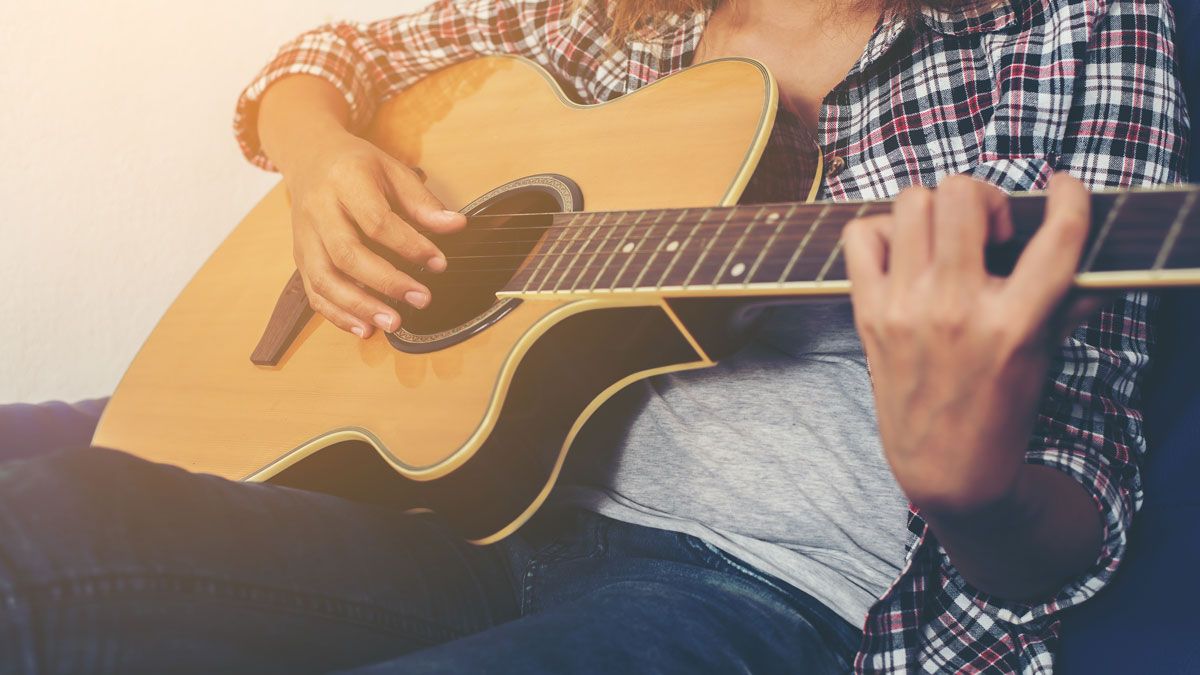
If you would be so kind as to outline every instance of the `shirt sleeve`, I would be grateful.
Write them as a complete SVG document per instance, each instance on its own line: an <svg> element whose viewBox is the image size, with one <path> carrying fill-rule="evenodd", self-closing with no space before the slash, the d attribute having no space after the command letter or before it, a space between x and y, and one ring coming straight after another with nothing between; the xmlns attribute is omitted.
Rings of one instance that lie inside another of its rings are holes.
<svg viewBox="0 0 1200 675"><path fill-rule="evenodd" d="M438 0L421 11L370 23L332 23L304 33L286 44L243 91L237 102L234 124L236 136L245 158L261 168L274 169L260 147L257 131L257 110L264 92L275 82L291 74L306 74L325 78L343 94L351 112L351 130L362 130L381 103L436 70L476 56L510 54L527 57L553 72L564 84L585 95L605 75L596 71L605 67L604 56L614 51L607 41L607 14L596 2L577 3L572 0Z"/></svg>
<svg viewBox="0 0 1200 675"><path fill-rule="evenodd" d="M1142 430L1140 383L1150 361L1154 296L1142 292L1126 294L1072 333L1055 359L1025 461L1053 467L1075 478L1090 494L1104 522L1102 550L1090 570L1065 585L1049 601L1032 606L990 600L1002 620L1021 624L1083 601L1105 586L1124 557L1129 526L1142 498L1139 466L1147 448ZM1052 171L1066 171L1094 189L1176 183L1183 180L1187 119L1175 66L1172 18L1168 4L1157 0L1116 0L1107 4L1097 18L1057 156L981 166L974 175L1007 186L1022 183L1034 189L1043 187Z"/></svg>

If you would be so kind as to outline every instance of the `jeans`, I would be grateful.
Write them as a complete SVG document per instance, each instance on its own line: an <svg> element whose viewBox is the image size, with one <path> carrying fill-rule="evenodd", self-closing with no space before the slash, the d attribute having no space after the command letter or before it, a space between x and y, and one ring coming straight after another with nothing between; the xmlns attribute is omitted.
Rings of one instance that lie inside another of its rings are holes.
<svg viewBox="0 0 1200 675"><path fill-rule="evenodd" d="M0 460L0 673L294 673L344 671L354 673L543 673L694 672L822 673L847 671L861 638L858 630L807 594L752 569L695 537L620 522L574 509L547 509L516 534L495 545L479 547L461 541L433 515L413 515L321 494L194 474L101 448L36 451L31 458Z"/></svg>

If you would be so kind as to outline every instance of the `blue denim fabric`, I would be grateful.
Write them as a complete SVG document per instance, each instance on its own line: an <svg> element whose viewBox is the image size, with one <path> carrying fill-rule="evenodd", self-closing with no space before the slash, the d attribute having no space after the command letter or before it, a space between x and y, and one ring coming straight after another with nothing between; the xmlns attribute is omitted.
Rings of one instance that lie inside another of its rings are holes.
<svg viewBox="0 0 1200 675"><path fill-rule="evenodd" d="M85 446L89 444L108 398L101 398L72 403L53 401L37 404L11 404L0 406L0 461L31 456L56 449Z"/></svg>
<svg viewBox="0 0 1200 675"><path fill-rule="evenodd" d="M761 574L691 536L625 524L584 512L548 512L500 544L481 548L461 542L433 516L416 516L324 495L265 485L238 483L145 462L111 450L87 449L35 452L0 463L0 673L293 673L343 671L361 673L841 672L847 670L860 640L858 630L806 594Z"/></svg>

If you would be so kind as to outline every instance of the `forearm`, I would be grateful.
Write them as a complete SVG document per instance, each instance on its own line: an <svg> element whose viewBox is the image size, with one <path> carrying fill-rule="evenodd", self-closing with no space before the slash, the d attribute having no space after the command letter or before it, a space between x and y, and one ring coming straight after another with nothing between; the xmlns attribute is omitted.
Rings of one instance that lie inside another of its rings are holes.
<svg viewBox="0 0 1200 675"><path fill-rule="evenodd" d="M933 508L918 508L961 575L975 587L1002 598L1019 601L1044 600L1071 578L1083 572L1097 559L1102 541L1103 527L1100 515L1091 497L1078 482L1055 468L1025 464L1010 498L967 514L953 514Z"/></svg>
<svg viewBox="0 0 1200 675"><path fill-rule="evenodd" d="M307 75L293 75L277 81L264 94L259 109L257 130L264 152L279 169L286 175L291 167L320 139L345 134L351 112L342 94L333 85L323 78Z"/></svg>

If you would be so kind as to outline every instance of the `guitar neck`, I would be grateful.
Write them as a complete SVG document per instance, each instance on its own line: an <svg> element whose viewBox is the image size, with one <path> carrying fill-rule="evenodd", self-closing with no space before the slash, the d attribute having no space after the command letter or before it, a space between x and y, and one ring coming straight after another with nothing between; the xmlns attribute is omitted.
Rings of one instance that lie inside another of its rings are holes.
<svg viewBox="0 0 1200 675"><path fill-rule="evenodd" d="M725 207L556 214L525 264L498 295L505 297L540 295L568 296L637 292L668 293L674 296L741 295L842 294L849 290L841 239L842 228L853 218L889 212L891 201L796 203ZM1189 187L1097 192L1092 195L1092 229L1075 279L1078 286L1094 288L1150 287L1200 284L1200 210L1197 206L1198 188ZM988 247L988 267L994 274L1005 275L1042 220L1046 200L1042 193L1028 193L1010 199L1015 236L1003 245Z"/></svg>

